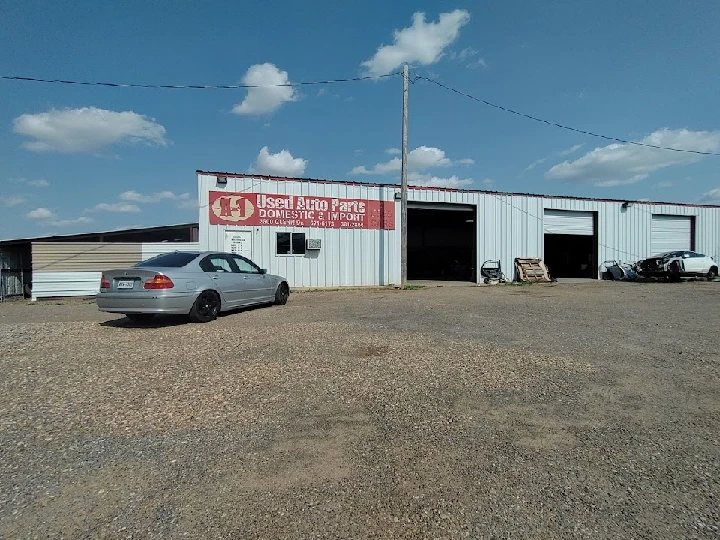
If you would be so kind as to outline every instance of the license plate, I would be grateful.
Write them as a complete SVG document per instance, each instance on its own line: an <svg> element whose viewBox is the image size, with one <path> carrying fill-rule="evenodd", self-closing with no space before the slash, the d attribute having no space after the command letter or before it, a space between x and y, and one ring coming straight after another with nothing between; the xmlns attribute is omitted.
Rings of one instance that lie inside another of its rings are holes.
<svg viewBox="0 0 720 540"><path fill-rule="evenodd" d="M134 287L134 280L118 280L117 285L117 289L133 289Z"/></svg>

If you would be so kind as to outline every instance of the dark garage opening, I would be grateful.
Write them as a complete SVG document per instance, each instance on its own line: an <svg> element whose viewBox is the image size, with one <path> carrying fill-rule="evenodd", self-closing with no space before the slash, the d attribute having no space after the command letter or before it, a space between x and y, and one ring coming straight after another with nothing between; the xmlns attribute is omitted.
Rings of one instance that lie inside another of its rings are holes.
<svg viewBox="0 0 720 540"><path fill-rule="evenodd" d="M596 236L561 234L544 234L544 260L552 277L559 278L597 278L597 264L596 260L597 246Z"/></svg>
<svg viewBox="0 0 720 540"><path fill-rule="evenodd" d="M434 204L423 207L419 205L408 208L408 280L418 280L475 281L476 212L474 206L443 204Z"/></svg>

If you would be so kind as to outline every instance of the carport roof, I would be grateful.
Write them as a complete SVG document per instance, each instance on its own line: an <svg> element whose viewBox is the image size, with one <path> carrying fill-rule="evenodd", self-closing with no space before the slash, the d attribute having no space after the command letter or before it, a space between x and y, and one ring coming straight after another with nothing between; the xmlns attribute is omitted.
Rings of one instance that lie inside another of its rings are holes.
<svg viewBox="0 0 720 540"><path fill-rule="evenodd" d="M198 227L198 222L188 223L148 227L143 227L93 232L71 234L21 238L17 239L4 239L0 240L0 247L23 243L45 241L64 241L87 240L95 236L118 235L130 233L138 233L145 232L152 233L166 230L181 229L189 227Z"/></svg>
<svg viewBox="0 0 720 540"><path fill-rule="evenodd" d="M650 205L670 205L687 207L716 208L720 209L720 205L675 202L645 201L625 199L598 198L574 196L550 195L531 193L465 189L410 185L408 189L448 192L483 193L494 195L535 197L549 199L582 200L605 202L627 203ZM287 177L241 173L196 170L197 174L242 178L255 178L276 181L310 182L372 187L382 187L400 189L401 185L390 183L378 183L355 181Z"/></svg>

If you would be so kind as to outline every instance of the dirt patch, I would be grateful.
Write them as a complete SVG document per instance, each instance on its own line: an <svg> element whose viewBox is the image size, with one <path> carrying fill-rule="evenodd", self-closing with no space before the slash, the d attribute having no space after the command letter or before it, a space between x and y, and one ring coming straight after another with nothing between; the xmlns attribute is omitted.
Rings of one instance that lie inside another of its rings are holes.
<svg viewBox="0 0 720 540"><path fill-rule="evenodd" d="M720 518L713 498L718 491L720 408L720 340L714 324L720 289L715 282L678 285L611 283L520 287L446 287L409 291L377 290L322 292L294 295L287 306L232 313L206 325L192 325L179 318L156 321L149 327L130 326L125 319L101 314L88 302L0 305L0 537L335 537L620 537L717 537Z"/></svg>

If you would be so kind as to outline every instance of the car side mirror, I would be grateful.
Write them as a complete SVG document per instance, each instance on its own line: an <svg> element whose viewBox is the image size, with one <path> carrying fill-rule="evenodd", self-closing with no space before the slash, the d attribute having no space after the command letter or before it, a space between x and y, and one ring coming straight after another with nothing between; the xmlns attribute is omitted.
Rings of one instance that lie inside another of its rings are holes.
<svg viewBox="0 0 720 540"><path fill-rule="evenodd" d="M262 274L267 274L267 269L260 269L259 273Z"/></svg>

